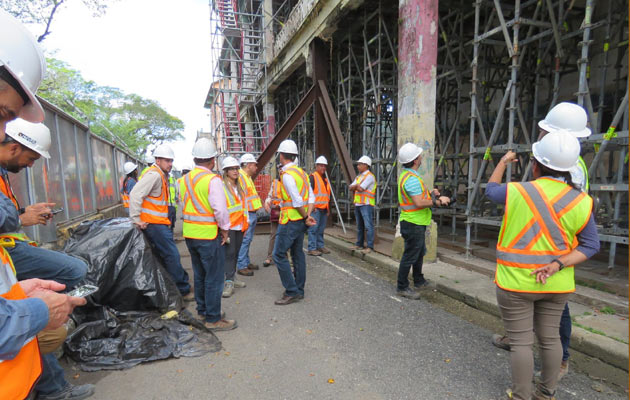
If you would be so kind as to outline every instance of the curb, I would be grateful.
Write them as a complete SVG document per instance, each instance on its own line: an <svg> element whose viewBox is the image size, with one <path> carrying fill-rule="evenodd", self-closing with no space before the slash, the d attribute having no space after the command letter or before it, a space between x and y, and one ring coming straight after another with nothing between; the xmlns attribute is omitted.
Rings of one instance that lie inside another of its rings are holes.
<svg viewBox="0 0 630 400"><path fill-rule="evenodd" d="M592 357L623 370L627 372L629 364L628 345L604 336L593 333L573 325L571 339L571 348ZM484 297L467 293L460 288L440 282L440 276L434 276L430 273L426 273L436 284L436 289L442 293L475 308L500 318L500 311L493 291ZM350 248L351 244L340 239L326 235L324 239L327 245L337 250L376 265L387 268L393 271L398 271L398 263L390 258L378 253L364 254ZM481 276L489 281L488 275L482 275L477 272L470 272ZM452 265L453 269L459 267ZM449 265L445 263L440 264Z"/></svg>

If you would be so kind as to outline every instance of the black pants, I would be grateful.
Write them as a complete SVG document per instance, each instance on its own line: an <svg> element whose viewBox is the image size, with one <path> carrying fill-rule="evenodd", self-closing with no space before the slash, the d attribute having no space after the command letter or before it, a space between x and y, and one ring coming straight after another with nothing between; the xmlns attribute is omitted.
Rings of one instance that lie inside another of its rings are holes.
<svg viewBox="0 0 630 400"><path fill-rule="evenodd" d="M230 243L225 245L225 280L234 280L236 269L238 256L244 236L244 232L240 231L233 230L229 230L228 235Z"/></svg>
<svg viewBox="0 0 630 400"><path fill-rule="evenodd" d="M424 274L422 274L423 258L426 253L425 237L426 225L418 225L405 221L401 221L400 226L401 234L404 240L404 251L400 262L397 283L397 290L406 290L409 286L409 281L408 277L410 269L413 268L413 277L414 285L417 286L425 282Z"/></svg>
<svg viewBox="0 0 630 400"><path fill-rule="evenodd" d="M176 207L172 206L168 206L168 217L171 223L170 227L172 231L174 229L176 221Z"/></svg>

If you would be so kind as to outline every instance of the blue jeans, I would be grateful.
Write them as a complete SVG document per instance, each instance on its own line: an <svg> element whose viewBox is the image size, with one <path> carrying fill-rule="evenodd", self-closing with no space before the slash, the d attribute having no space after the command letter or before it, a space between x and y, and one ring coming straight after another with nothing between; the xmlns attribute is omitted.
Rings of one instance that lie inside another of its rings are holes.
<svg viewBox="0 0 630 400"><path fill-rule="evenodd" d="M86 277L87 270L87 264L82 260L63 253L32 246L25 242L20 241L16 241L15 247L7 249L12 259L16 269L18 280L22 280L36 278L52 280L66 285L66 290L70 290Z"/></svg>
<svg viewBox="0 0 630 400"><path fill-rule="evenodd" d="M568 305L568 302L567 302L563 311L560 322L560 326L559 330L562 347L563 352L562 361L567 361L569 357L569 351L570 339L572 328L572 323Z"/></svg>
<svg viewBox="0 0 630 400"><path fill-rule="evenodd" d="M173 234L170 225L158 224L148 224L147 228L144 230L153 248L157 253L167 271L173 279L182 295L187 295L190 291L189 277L187 272L182 267L180 259L180 255L174 241Z"/></svg>
<svg viewBox="0 0 630 400"><path fill-rule="evenodd" d="M194 292L198 314L205 316L205 320L212 323L220 320L221 305L221 301L224 283L224 271L225 255L223 246L221 246L219 237L213 240L208 240L192 239L186 238L186 244L190 253L194 275Z"/></svg>
<svg viewBox="0 0 630 400"><path fill-rule="evenodd" d="M249 249L251 242L252 242L257 221L257 216L256 212L249 212L249 226L244 236L238 255L237 265L237 269L240 270L248 267L250 263L249 253Z"/></svg>
<svg viewBox="0 0 630 400"><path fill-rule="evenodd" d="M306 277L306 261L303 249L304 235L307 227L303 219L299 221L290 221L286 224L280 224L278 228L273 253L273 260L278 270L281 281L285 289L285 294L293 297L299 295L304 295L304 288ZM290 249L295 271L295 277L292 271L287 255Z"/></svg>
<svg viewBox="0 0 630 400"><path fill-rule="evenodd" d="M311 214L314 218L318 224L308 227L308 251L316 250L324 247L324 239L323 237L327 219L327 211L324 209L315 209Z"/></svg>
<svg viewBox="0 0 630 400"><path fill-rule="evenodd" d="M69 385L64 376L64 371L53 353L49 353L41 356L42 364L42 373L35 387L35 389L38 393L48 395L59 392Z"/></svg>
<svg viewBox="0 0 630 400"><path fill-rule="evenodd" d="M414 285L418 286L425 281L424 275L422 274L423 258L426 253L425 237L426 225L417 225L407 221L400 221L400 228L401 234L404 240L404 251L399 266L397 282L397 290L406 290L409 286L409 281L408 277L410 269L413 267L413 277Z"/></svg>
<svg viewBox="0 0 630 400"><path fill-rule="evenodd" d="M374 227L373 220L374 206L370 205L355 206L355 216L357 223L357 240L356 245L362 247L364 243L365 231L367 231L367 247L373 250L374 246Z"/></svg>

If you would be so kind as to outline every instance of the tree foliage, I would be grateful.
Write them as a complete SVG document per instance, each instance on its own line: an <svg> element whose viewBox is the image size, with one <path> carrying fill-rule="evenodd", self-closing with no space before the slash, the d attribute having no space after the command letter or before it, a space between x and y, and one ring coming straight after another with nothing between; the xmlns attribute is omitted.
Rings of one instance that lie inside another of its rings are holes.
<svg viewBox="0 0 630 400"><path fill-rule="evenodd" d="M70 2L77 2L78 0L0 0L0 7L16 17L26 24L34 24L43 26L43 32L37 36L38 42L42 42L50 33L54 16L66 6ZM108 0L80 0L92 12L94 17L100 17L106 12L108 5Z"/></svg>
<svg viewBox="0 0 630 400"><path fill-rule="evenodd" d="M137 155L143 154L146 148L159 143L183 139L182 132L185 126L181 120L167 113L156 101L144 98L136 94L126 94L118 88L106 86L100 86L93 81L86 81L77 70L72 69L66 62L50 58L46 60L48 65L48 76L42 83L38 92L41 97L49 101L80 120L85 121L93 133L122 145Z"/></svg>

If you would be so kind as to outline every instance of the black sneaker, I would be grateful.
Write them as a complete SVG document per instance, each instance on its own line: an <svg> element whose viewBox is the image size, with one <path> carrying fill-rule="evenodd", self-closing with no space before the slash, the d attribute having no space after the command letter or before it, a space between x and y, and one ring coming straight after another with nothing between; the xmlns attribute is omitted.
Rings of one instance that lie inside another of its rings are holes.
<svg viewBox="0 0 630 400"><path fill-rule="evenodd" d="M60 400L65 399L78 400L85 399L93 395L95 390L95 386L91 384L77 385L68 384L65 388L58 392L46 395L42 394L38 394L37 400Z"/></svg>
<svg viewBox="0 0 630 400"><path fill-rule="evenodd" d="M415 291L416 290L424 290L429 288L430 286L430 281L428 280L424 280L423 282L416 284L414 284Z"/></svg>
<svg viewBox="0 0 630 400"><path fill-rule="evenodd" d="M403 290L397 290L396 294L401 297L405 297L414 300L419 300L421 297L420 293L417 292L410 289L411 288L407 288Z"/></svg>

